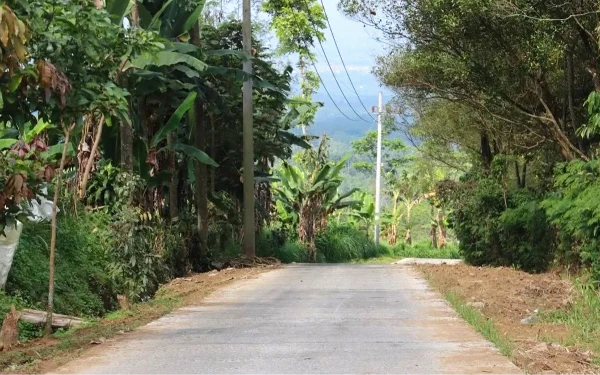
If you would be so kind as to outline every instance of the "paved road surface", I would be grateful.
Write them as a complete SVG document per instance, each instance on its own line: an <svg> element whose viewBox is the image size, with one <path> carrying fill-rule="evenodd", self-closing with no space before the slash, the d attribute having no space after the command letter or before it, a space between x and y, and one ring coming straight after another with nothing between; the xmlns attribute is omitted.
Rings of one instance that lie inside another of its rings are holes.
<svg viewBox="0 0 600 375"><path fill-rule="evenodd" d="M195 306L182 309L123 337L117 341L105 344L57 371L63 373L113 374L156 373L326 373L385 374L394 373L519 373L518 369L455 315L439 295L431 291L415 271L406 266L313 265L296 265L261 274L257 279L243 280L217 292Z"/></svg>

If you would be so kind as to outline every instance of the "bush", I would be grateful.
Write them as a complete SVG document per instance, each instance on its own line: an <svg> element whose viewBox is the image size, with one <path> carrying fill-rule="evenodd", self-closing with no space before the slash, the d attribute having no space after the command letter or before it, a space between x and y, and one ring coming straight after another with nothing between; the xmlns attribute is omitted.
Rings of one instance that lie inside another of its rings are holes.
<svg viewBox="0 0 600 375"><path fill-rule="evenodd" d="M550 221L558 231L558 245L557 260L562 264L578 268L582 266L589 267L594 280L600 281L600 163L597 159L587 162L579 160L560 165L557 169L555 175L555 193L549 196L543 203Z"/></svg>
<svg viewBox="0 0 600 375"><path fill-rule="evenodd" d="M428 240L413 243L413 245L408 245L404 243L398 244L391 249L391 255L404 258L426 258L449 259L460 259L460 252L456 243L449 243L445 248L433 248Z"/></svg>
<svg viewBox="0 0 600 375"><path fill-rule="evenodd" d="M108 263L107 250L110 246L111 240L107 214L98 213L83 213L76 217L68 215L59 216L57 231L55 290L55 311L58 313L81 316L100 316L115 306L113 283L107 276L104 266ZM50 223L26 223L8 277L6 288L8 294L22 299L22 304L43 310L47 303Z"/></svg>
<svg viewBox="0 0 600 375"><path fill-rule="evenodd" d="M502 184L492 177L485 176L449 186L447 182L439 194L453 209L448 218L450 225L459 241L461 254L467 262L474 265L515 266L524 270L539 272L547 269L552 259L554 248L554 236L540 203L540 198L532 192L522 189L511 190L503 188Z"/></svg>
<svg viewBox="0 0 600 375"><path fill-rule="evenodd" d="M327 229L317 236L316 240L317 254L322 256L324 261L333 263L361 259L373 258L388 253L384 247L375 245L372 238L363 232L352 226L346 225L330 225Z"/></svg>

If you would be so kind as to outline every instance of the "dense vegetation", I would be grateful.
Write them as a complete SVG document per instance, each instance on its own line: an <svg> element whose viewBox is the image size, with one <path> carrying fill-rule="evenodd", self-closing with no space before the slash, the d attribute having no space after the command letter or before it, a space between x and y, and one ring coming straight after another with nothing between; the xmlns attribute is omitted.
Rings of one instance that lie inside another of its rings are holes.
<svg viewBox="0 0 600 375"><path fill-rule="evenodd" d="M256 255L291 262L340 262L382 257L459 255L475 265L506 265L538 272L555 265L575 270L590 269L595 280L600 280L598 162L600 103L598 4L592 1L569 2L516 0L342 0L339 5L344 13L378 29L391 47L374 68L379 80L398 94L391 107L402 107L405 117L384 117L382 246L372 242L375 217L372 177L375 164L376 132L368 132L345 149L334 139L310 134L321 104L312 99L320 84L311 47L325 39L326 17L318 1L264 0L260 8L269 18L263 28L255 27L251 54L242 53L242 25L236 14L224 15L222 6L198 0L81 0L6 1L0 8L0 232L14 230L17 220L26 223L0 305L3 313L12 303L76 315L99 316L118 307L117 294L136 302L151 298L160 284L183 274L209 270L242 253L244 186L242 163L242 84L253 79L255 208ZM44 195L61 211L50 222L29 222L30 201ZM279 43L272 51L260 29L273 31ZM241 71L243 61L253 61L253 75ZM281 56L297 61L295 66L281 65Z"/></svg>
<svg viewBox="0 0 600 375"><path fill-rule="evenodd" d="M398 257L429 247L429 238L444 238L438 245L446 247L445 219L427 195L437 177L429 173L414 186L416 176L426 171L399 140L386 141L386 159L394 161L386 171L386 203L394 208L383 218L385 246L373 242L374 204L371 189L355 189L343 180L350 170L363 176L372 175L373 133L355 143L356 158L349 162L350 149L331 150L332 139L312 136L310 127L321 104L311 99L319 86L312 45L325 39L325 15L319 2L263 1L261 8L270 18L262 29L271 29L280 43L269 51L261 27L255 27L251 55L243 52L241 21L234 14L226 15L220 5L197 0L91 1L33 0L4 2L0 9L0 234L15 231L17 221L25 224L0 303L0 315L9 311L11 304L80 316L101 316L119 307L119 294L134 303L152 298L160 284L178 276L218 268L230 258L242 256L244 185L242 162L242 83L253 79L254 130L254 177L256 255L288 262L349 262L383 256ZM52 220L30 220L38 199L48 199L53 207ZM253 75L241 71L242 63L251 59ZM280 64L282 56L297 60L297 67ZM39 330L23 325L25 336L41 334ZM388 118L386 136L397 130ZM298 91L292 88L295 79L299 79ZM400 239L407 232L408 245Z"/></svg>
<svg viewBox="0 0 600 375"><path fill-rule="evenodd" d="M597 220L598 132L600 82L598 72L600 11L597 1L461 0L436 1L416 0L388 1L360 0L342 0L339 7L348 15L378 29L390 47L388 54L380 57L375 71L382 82L398 94L397 99L415 120L405 124L404 129L423 155L461 173L459 177L436 183L436 197L449 212L448 220L460 244L461 251L466 260L474 264L517 266L530 271L542 271L554 265L576 270L591 269L594 280L600 280Z"/></svg>

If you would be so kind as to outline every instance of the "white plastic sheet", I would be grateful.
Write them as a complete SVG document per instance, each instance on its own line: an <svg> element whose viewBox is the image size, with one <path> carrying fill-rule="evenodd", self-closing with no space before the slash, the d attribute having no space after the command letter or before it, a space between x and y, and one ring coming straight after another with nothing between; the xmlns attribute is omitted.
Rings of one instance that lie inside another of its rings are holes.
<svg viewBox="0 0 600 375"><path fill-rule="evenodd" d="M7 227L4 231L6 236L0 235L0 289L4 289L14 256L16 249L18 245L23 226L21 222L17 221L17 227ZM28 219L35 222L38 222L50 220L52 216L52 212L53 202L42 196L38 196L38 199L31 200L29 203L29 212Z"/></svg>
<svg viewBox="0 0 600 375"><path fill-rule="evenodd" d="M17 227L7 227L4 231L6 236L0 235L0 288L4 289L16 249L18 245L20 235L22 231L23 225L21 222L17 222Z"/></svg>

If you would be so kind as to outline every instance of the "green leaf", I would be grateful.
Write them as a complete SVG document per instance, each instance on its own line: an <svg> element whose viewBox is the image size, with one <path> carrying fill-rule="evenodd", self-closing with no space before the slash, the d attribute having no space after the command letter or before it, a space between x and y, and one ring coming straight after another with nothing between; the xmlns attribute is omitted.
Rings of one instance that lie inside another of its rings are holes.
<svg viewBox="0 0 600 375"><path fill-rule="evenodd" d="M204 0L199 3L199 4L189 17L187 19L184 23L183 28L183 32L186 32L190 30L194 25L194 23L198 21L200 17L200 15L204 8L205 4L205 0Z"/></svg>
<svg viewBox="0 0 600 375"><path fill-rule="evenodd" d="M148 30L151 22L152 20L152 16L146 7L139 3L138 4L138 9L139 21L140 27L146 30Z"/></svg>
<svg viewBox="0 0 600 375"><path fill-rule="evenodd" d="M16 139L0 139L0 150L8 149L9 148L13 146L18 140Z"/></svg>
<svg viewBox="0 0 600 375"><path fill-rule="evenodd" d="M45 152L44 155L47 158L52 157L59 154L62 154L64 146L64 144L61 143L50 146L48 151ZM73 144L70 143L67 147L67 156L74 156L74 151Z"/></svg>
<svg viewBox="0 0 600 375"><path fill-rule="evenodd" d="M210 50L205 52L205 55L211 57L232 56L236 57L244 61L249 60L247 59L252 58L244 52L240 50L223 49L221 50Z"/></svg>
<svg viewBox="0 0 600 375"><path fill-rule="evenodd" d="M168 134L175 130L179 125L183 117L188 110L192 107L197 96L197 92L190 92L188 96L180 106L176 110L163 127L157 132L153 138L151 143L151 147L155 147L161 141L166 138Z"/></svg>
<svg viewBox="0 0 600 375"><path fill-rule="evenodd" d="M111 17L115 23L120 25L122 23L125 16L128 10L135 0L106 0L106 11L113 17Z"/></svg>
<svg viewBox="0 0 600 375"><path fill-rule="evenodd" d="M160 67L163 66L171 66L177 64L186 64L194 68L200 72L206 70L208 65L195 57L177 52L169 51L162 51L154 55L146 54L133 59L129 66L124 68L125 71L129 67L134 67L140 69L145 69L147 66L152 65Z"/></svg>
<svg viewBox="0 0 600 375"><path fill-rule="evenodd" d="M168 148L173 150L180 151L204 164L216 167L220 166L211 158L204 152L192 146L184 144L178 143L173 146Z"/></svg>
<svg viewBox="0 0 600 375"><path fill-rule="evenodd" d="M286 143L290 145L296 145L305 149L309 149L312 147L304 138L297 136L290 132L289 132L281 130L277 132L277 137L281 142Z"/></svg>
<svg viewBox="0 0 600 375"><path fill-rule="evenodd" d="M13 76L10 81L8 87L8 91L12 93L13 92L20 86L23 76L19 74Z"/></svg>
<svg viewBox="0 0 600 375"><path fill-rule="evenodd" d="M159 22L162 15L173 2L175 0L167 0L163 5L159 11L155 14L149 24L148 28L151 29L156 26L157 23Z"/></svg>

